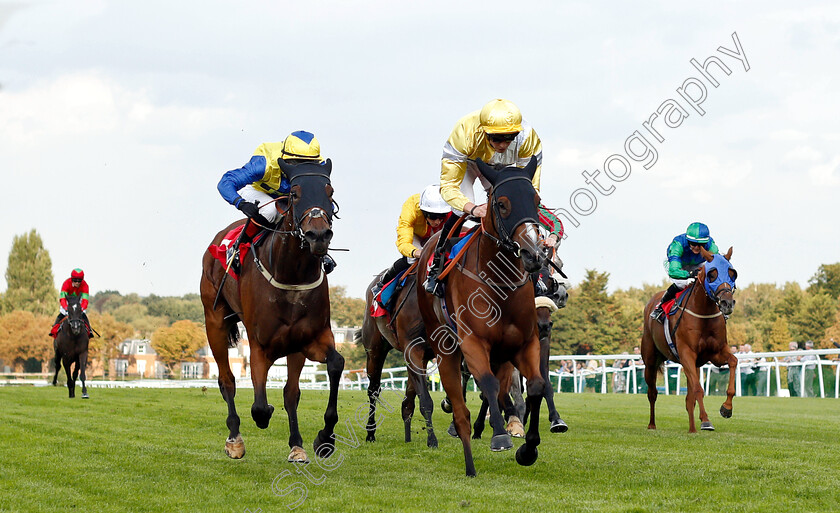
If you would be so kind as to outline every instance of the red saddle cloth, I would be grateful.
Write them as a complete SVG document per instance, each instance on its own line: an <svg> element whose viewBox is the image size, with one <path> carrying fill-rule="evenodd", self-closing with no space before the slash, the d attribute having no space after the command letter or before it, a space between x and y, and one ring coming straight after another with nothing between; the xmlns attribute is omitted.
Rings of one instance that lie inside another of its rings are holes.
<svg viewBox="0 0 840 513"><path fill-rule="evenodd" d="M244 225L240 225L227 233L222 240L219 245L215 245L211 244L208 248L209 253L220 262L227 269L229 275L238 281L238 275L234 270L232 264L228 270L228 253L232 250L232 246L238 239ZM239 254L240 264L244 261L244 257L247 253L251 243L247 243L240 246Z"/></svg>
<svg viewBox="0 0 840 513"><path fill-rule="evenodd" d="M662 305L663 310L668 316L673 315L676 311L676 307L681 304L682 296L691 288L688 287L678 292L674 299L670 300Z"/></svg>

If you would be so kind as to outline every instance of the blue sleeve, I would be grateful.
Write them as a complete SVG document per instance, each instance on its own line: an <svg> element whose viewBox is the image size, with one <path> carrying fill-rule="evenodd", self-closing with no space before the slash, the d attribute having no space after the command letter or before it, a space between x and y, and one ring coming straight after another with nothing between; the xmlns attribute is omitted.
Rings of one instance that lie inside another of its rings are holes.
<svg viewBox="0 0 840 513"><path fill-rule="evenodd" d="M217 187L221 195L226 201L232 205L237 206L242 199L238 194L238 190L245 186L263 178L266 170L266 160L264 156L254 155L244 167L226 172L221 179Z"/></svg>

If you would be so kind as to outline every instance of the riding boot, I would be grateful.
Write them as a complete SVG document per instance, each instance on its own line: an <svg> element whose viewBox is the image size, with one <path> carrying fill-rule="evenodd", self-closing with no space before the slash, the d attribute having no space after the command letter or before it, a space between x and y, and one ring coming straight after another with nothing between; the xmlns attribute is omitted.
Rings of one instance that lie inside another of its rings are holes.
<svg viewBox="0 0 840 513"><path fill-rule="evenodd" d="M444 293L443 288L437 279L438 274L442 271L443 263L443 252L449 233L459 218L454 215L450 215L447 219L440 233L434 252L433 259L424 287L427 292L442 298Z"/></svg>
<svg viewBox="0 0 840 513"><path fill-rule="evenodd" d="M398 276L402 272L408 269L411 265L408 261L407 257L403 256L395 261L389 269L385 272L374 286L372 290L374 296L388 283Z"/></svg>
<svg viewBox="0 0 840 513"><path fill-rule="evenodd" d="M329 274L336 268L337 264L333 258L329 254L325 254L322 258L323 269L325 274Z"/></svg>
<svg viewBox="0 0 840 513"><path fill-rule="evenodd" d="M676 284L672 284L666 291L653 311L651 312L650 317L658 321L659 323L664 324L664 311L662 305L674 298L680 289Z"/></svg>
<svg viewBox="0 0 840 513"><path fill-rule="evenodd" d="M53 333L53 329L60 324L62 320L67 316L63 315L65 314L59 313L56 318L52 328L49 334L49 336L54 338L57 335Z"/></svg>

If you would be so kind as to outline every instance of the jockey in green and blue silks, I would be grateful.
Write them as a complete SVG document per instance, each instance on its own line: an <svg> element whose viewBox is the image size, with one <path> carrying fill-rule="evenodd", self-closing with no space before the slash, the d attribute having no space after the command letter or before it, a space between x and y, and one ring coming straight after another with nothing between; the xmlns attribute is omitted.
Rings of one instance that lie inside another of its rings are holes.
<svg viewBox="0 0 840 513"><path fill-rule="evenodd" d="M694 222L689 225L685 233L674 237L667 250L667 273L673 283L667 290L650 316L660 322L664 321L662 305L675 297L678 292L694 282L693 274L705 260L701 254L701 248L713 254L718 254L718 249L705 224Z"/></svg>

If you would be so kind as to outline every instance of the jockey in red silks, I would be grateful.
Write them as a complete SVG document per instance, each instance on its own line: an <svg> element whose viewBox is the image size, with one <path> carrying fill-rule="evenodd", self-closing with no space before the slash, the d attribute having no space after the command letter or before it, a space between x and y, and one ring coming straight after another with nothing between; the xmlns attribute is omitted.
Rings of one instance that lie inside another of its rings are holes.
<svg viewBox="0 0 840 513"><path fill-rule="evenodd" d="M263 143L257 148L249 161L243 167L226 172L218 184L218 190L224 199L243 213L248 219L239 241L240 245L251 241L261 228L274 224L281 219L274 200L289 193L291 185L279 166L278 159L291 163L312 162L323 163L318 139L312 133L300 130L292 133L283 142ZM324 273L330 273L337 264L329 255L323 255Z"/></svg>
<svg viewBox="0 0 840 513"><path fill-rule="evenodd" d="M77 268L72 270L70 278L66 279L61 288L59 301L60 305L60 310L50 334L54 339L62 320L67 316L68 301L68 297L80 297L80 303L87 326L91 326L86 315L89 302L89 287L84 278L84 270Z"/></svg>
<svg viewBox="0 0 840 513"><path fill-rule="evenodd" d="M397 237L396 244L399 251L402 255L386 272L375 285L372 291L374 296L389 282L401 272L409 268L416 259L425 243L434 234L441 230L445 221L451 214L451 206L440 196L440 188L438 184L428 185L421 193L412 195L404 202L397 225Z"/></svg>

